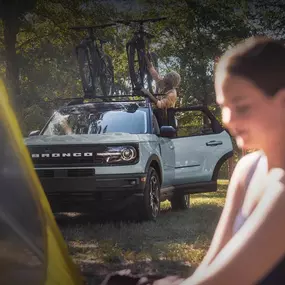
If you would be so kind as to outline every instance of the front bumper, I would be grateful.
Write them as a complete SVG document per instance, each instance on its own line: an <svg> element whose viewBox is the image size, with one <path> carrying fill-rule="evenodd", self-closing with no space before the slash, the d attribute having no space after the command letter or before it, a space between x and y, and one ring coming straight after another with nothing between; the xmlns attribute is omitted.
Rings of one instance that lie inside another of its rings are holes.
<svg viewBox="0 0 285 285"><path fill-rule="evenodd" d="M47 172L43 173L39 168L37 171L41 184L53 209L61 211L76 211L78 206L82 206L84 210L88 210L88 204L92 208L100 208L100 206L105 207L105 203L113 204L121 204L122 207L124 203L127 203L130 198L141 197L146 184L146 174L141 173L133 174L117 174L97 175L82 177L69 177L62 172L55 173L52 177L48 177ZM83 209L77 209L80 211Z"/></svg>

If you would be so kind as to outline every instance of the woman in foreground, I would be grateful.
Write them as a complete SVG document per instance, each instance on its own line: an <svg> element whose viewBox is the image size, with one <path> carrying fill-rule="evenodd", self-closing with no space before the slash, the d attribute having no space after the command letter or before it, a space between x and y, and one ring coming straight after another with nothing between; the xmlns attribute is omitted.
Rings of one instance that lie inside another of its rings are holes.
<svg viewBox="0 0 285 285"><path fill-rule="evenodd" d="M225 205L208 252L201 264L191 277L182 281L174 278L157 281L156 284L209 285L219 285L228 284L232 285L269 284L274 285L285 284L285 49L283 45L271 39L263 38L251 38L231 49L226 52L217 65L215 79L216 101L221 106L223 123L235 138L239 148L250 148L259 150L243 157L236 166L229 185Z"/></svg>

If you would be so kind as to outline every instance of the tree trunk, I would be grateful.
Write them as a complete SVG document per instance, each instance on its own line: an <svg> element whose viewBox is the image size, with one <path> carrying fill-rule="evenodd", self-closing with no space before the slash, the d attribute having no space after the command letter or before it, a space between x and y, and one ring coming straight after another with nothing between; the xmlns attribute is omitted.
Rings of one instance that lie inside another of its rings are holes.
<svg viewBox="0 0 285 285"><path fill-rule="evenodd" d="M3 20L4 30L4 40L6 59L6 77L7 85L9 92L9 97L11 98L10 102L11 102L17 117L20 118L22 113L20 113L21 107L20 86L19 69L19 65L16 52L16 38L19 31L19 19L10 17Z"/></svg>

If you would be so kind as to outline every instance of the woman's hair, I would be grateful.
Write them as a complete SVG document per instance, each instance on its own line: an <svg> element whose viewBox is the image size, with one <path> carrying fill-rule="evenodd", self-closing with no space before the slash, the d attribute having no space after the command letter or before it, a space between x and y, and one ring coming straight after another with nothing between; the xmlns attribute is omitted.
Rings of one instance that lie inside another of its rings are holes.
<svg viewBox="0 0 285 285"><path fill-rule="evenodd" d="M274 96L280 89L285 88L285 48L280 41L264 37L253 37L241 42L234 47L230 49L222 56L217 65L215 75L216 77L224 72L228 75L242 77L254 83L257 87L263 91L266 96Z"/></svg>
<svg viewBox="0 0 285 285"><path fill-rule="evenodd" d="M164 76L164 81L168 83L172 88L176 88L180 85L181 79L180 75L176 72L175 71L171 71Z"/></svg>

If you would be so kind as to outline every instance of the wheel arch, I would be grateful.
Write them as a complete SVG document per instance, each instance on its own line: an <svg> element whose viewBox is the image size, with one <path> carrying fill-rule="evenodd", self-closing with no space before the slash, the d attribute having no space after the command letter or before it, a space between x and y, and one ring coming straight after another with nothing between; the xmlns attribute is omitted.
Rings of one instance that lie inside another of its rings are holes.
<svg viewBox="0 0 285 285"><path fill-rule="evenodd" d="M214 169L212 177L212 181L213 181L217 180L219 172L220 169L224 162L226 162L229 158L233 156L233 151L231 151L223 155L217 163Z"/></svg>
<svg viewBox="0 0 285 285"><path fill-rule="evenodd" d="M162 185L163 180L162 167L161 162L158 156L154 154L152 154L149 158L146 165L145 170L146 174L150 166L152 166L155 170L156 170L160 180L160 185Z"/></svg>

